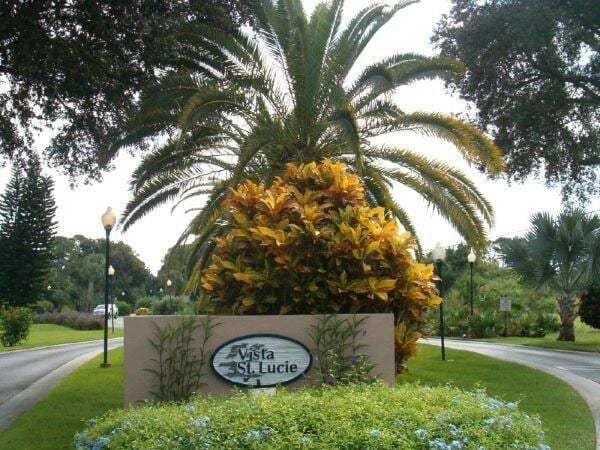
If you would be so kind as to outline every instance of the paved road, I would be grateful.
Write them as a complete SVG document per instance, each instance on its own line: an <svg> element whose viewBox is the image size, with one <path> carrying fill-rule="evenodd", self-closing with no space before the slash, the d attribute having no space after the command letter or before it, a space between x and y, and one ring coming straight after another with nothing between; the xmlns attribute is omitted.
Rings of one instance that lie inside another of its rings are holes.
<svg viewBox="0 0 600 450"><path fill-rule="evenodd" d="M58 345L35 349L0 353L0 432L16 417L36 402L66 375L89 359L103 350L103 344L101 340L79 343ZM123 345L123 338L109 339L109 348L113 348Z"/></svg>
<svg viewBox="0 0 600 450"><path fill-rule="evenodd" d="M473 341L451 340L446 340L446 347L455 349L472 351L499 359L518 363L550 373L562 379L578 391L588 404L595 420L597 448L600 449L600 354L591 352L581 352L538 348L519 345L512 345ZM430 339L423 342L439 345L439 339ZM451 358L451 354L446 356Z"/></svg>

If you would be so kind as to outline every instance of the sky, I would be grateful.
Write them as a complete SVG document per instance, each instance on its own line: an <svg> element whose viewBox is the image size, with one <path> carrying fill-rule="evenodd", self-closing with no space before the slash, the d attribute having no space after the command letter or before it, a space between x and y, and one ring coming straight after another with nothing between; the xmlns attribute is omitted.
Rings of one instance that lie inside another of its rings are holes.
<svg viewBox="0 0 600 450"><path fill-rule="evenodd" d="M557 212L561 207L560 190L547 188L540 180L531 179L522 184L509 184L504 180L490 180L475 169L467 166L452 145L433 138L403 134L385 138L387 144L405 147L448 162L461 169L472 179L495 208L495 224L489 231L490 238L519 234L528 228L530 214L539 211ZM99 218L109 205L118 214L123 211L130 197L127 181L141 158L122 153L114 162L114 170L106 174L101 182L71 187L68 179L55 169L46 168L46 173L51 175L55 181L55 195L57 206L58 235L70 237L78 233L95 239L105 236ZM436 53L429 41L433 30L443 14L450 10L450 2L446 0L423 0L398 13L379 33L368 46L357 65L357 69L394 53L413 52L429 55ZM171 205L155 209L124 233L117 227L110 238L128 243L152 272L156 273L168 248L172 246L191 218L182 209L171 212ZM424 249L431 249L438 242L445 246L455 245L461 242L460 236L417 195L401 186L394 189L395 198L411 215ZM466 105L446 92L441 81L422 81L400 90L395 95L395 99L403 110L408 112L418 110L454 114L466 113ZM364 0L347 0L345 14L350 16L366 4ZM10 165L0 169L0 191L4 189L10 175ZM52 133L49 129L40 133L35 145L42 147ZM595 199L585 206L588 211L600 209L600 199ZM304 0L305 7L309 12L317 2L313 0Z"/></svg>

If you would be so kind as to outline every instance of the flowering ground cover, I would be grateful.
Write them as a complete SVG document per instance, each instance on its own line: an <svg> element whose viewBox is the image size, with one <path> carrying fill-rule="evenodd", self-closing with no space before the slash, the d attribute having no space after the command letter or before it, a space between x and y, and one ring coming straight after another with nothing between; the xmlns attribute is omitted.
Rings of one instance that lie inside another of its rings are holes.
<svg viewBox="0 0 600 450"><path fill-rule="evenodd" d="M434 387L411 385L402 385L392 388L381 383L341 385L319 389L309 388L293 391L282 389L272 396L251 396L241 390L227 398L198 397L188 402L145 406L135 409L117 410L100 419L91 421L87 429L74 437L78 449L124 448L157 449L287 449L296 448L319 449L437 449L441 450L510 448L548 450L540 420L520 411L517 404L490 397L481 389L468 392L449 386Z"/></svg>

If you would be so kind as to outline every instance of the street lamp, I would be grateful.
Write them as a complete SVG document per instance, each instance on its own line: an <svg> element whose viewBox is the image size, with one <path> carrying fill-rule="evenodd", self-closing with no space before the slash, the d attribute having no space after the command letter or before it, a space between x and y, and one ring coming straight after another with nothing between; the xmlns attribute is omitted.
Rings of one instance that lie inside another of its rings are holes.
<svg viewBox="0 0 600 450"><path fill-rule="evenodd" d="M112 293L112 286L115 273L115 270L112 265L110 265L108 271L109 278L110 284L109 289L111 295ZM114 303L113 303L110 308L111 314L111 318L112 334L114 334Z"/></svg>
<svg viewBox="0 0 600 450"><path fill-rule="evenodd" d="M436 270L439 279L438 282L438 289L440 297L443 297L442 286L442 268L446 255L446 251L444 247L438 242L432 252L432 255L435 262ZM443 298L440 304L440 327L441 349L441 356L443 361L445 361L444 321Z"/></svg>
<svg viewBox="0 0 600 450"><path fill-rule="evenodd" d="M471 250L467 257L467 260L469 264L470 268L470 313L472 317L474 313L474 305L473 301L474 297L473 271L474 264L476 260L476 256L472 250Z"/></svg>
<svg viewBox="0 0 600 450"><path fill-rule="evenodd" d="M110 234L116 223L116 216L110 207L108 207L105 213L101 217L101 222L105 230L106 234L105 257L105 302L104 325L104 355L101 367L105 368L110 366L107 361L108 345L108 313L109 291L110 251Z"/></svg>
<svg viewBox="0 0 600 450"><path fill-rule="evenodd" d="M169 293L169 311L172 312L172 292L171 290L172 282L169 278L166 283Z"/></svg>

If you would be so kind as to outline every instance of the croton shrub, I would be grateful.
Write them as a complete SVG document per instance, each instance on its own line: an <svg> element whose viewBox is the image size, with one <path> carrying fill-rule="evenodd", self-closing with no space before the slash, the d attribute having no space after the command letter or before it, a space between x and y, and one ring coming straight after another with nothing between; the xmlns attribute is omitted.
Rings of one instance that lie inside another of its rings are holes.
<svg viewBox="0 0 600 450"><path fill-rule="evenodd" d="M401 365L416 349L415 342L420 336L418 328L428 310L440 302L433 280L433 266L416 262L413 254L417 244L410 233L401 230L395 218L382 207L369 205L359 178L350 172L344 164L326 160L321 163L310 163L297 166L290 164L282 177L278 177L270 187L247 181L231 192L226 202L231 230L218 240L210 265L202 271L202 290L211 297L212 312L226 312L244 314L394 313L396 329L396 361Z"/></svg>
<svg viewBox="0 0 600 450"><path fill-rule="evenodd" d="M589 285L587 290L581 293L580 296L579 314L582 322L596 329L600 329L600 281L596 280Z"/></svg>

